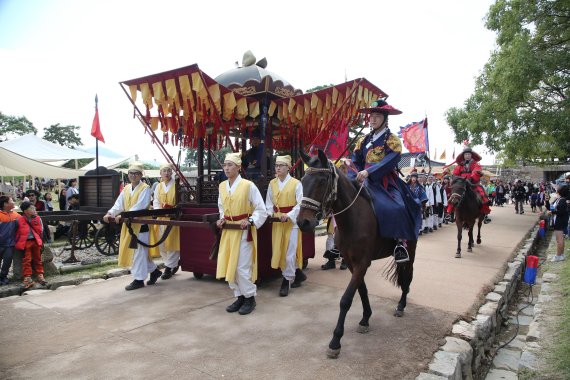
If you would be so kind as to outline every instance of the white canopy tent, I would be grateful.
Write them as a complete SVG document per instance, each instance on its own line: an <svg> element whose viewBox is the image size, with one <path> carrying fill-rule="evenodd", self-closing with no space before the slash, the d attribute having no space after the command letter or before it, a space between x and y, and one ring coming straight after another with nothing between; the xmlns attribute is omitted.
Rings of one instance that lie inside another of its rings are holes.
<svg viewBox="0 0 570 380"><path fill-rule="evenodd" d="M0 176L19 176L30 175L34 177L60 179L65 179L76 178L79 176L84 175L85 170L77 170L58 167L26 157L8 150L0 146Z"/></svg>
<svg viewBox="0 0 570 380"><path fill-rule="evenodd" d="M124 163L129 163L135 161L137 161L136 156L124 157L115 158L102 156L100 154L99 159L99 166L105 167L108 169L114 169ZM94 160L80 169L84 170L92 170L96 169L96 160Z"/></svg>
<svg viewBox="0 0 570 380"><path fill-rule="evenodd" d="M0 147L10 151L37 161L46 162L68 161L69 160L89 158L95 158L95 155L91 153L65 147L52 143L32 134L28 134L15 139L5 141L0 143ZM41 177L50 177L47 175L41 175Z"/></svg>

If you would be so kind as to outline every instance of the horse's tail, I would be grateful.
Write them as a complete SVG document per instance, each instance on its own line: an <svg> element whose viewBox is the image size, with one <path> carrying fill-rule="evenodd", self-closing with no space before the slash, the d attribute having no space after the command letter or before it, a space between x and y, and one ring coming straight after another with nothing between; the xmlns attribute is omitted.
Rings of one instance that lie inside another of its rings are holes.
<svg viewBox="0 0 570 380"><path fill-rule="evenodd" d="M403 279L405 273L407 273L411 270L412 266L411 261L398 263L392 260L392 263L386 267L383 273L386 279L390 282L395 286L401 288Z"/></svg>

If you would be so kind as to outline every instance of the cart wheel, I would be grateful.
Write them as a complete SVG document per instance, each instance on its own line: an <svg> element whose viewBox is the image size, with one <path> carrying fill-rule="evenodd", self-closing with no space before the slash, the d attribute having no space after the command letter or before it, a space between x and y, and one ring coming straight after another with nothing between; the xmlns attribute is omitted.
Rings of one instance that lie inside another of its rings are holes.
<svg viewBox="0 0 570 380"><path fill-rule="evenodd" d="M199 273L193 272L193 274L194 278L198 279L198 280L203 278L204 274L203 273Z"/></svg>
<svg viewBox="0 0 570 380"><path fill-rule="evenodd" d="M117 255L119 248L120 230L115 225L105 224L102 228L98 230L95 236L95 245L97 249L100 253L104 255L109 256Z"/></svg>
<svg viewBox="0 0 570 380"><path fill-rule="evenodd" d="M78 224L76 225L77 229L75 239L73 239L73 224L68 234L68 240L70 244L74 246L75 249L85 249L91 247L94 243L95 239L94 238L97 230L94 224L90 222L75 222Z"/></svg>
<svg viewBox="0 0 570 380"><path fill-rule="evenodd" d="M302 269L306 269L308 265L308 260L307 258L303 258Z"/></svg>

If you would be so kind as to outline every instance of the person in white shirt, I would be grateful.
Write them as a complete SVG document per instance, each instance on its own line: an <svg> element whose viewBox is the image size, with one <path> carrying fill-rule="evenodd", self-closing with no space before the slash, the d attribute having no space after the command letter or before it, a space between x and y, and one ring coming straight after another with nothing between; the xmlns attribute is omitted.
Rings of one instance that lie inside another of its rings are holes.
<svg viewBox="0 0 570 380"><path fill-rule="evenodd" d="M271 267L275 269L281 269L283 279L279 294L283 297L288 295L290 287L299 287L306 277L302 271L303 260L301 238L301 234L297 225L296 221L303 195L302 185L300 181L290 176L289 171L291 167L291 155L276 156L275 168L277 177L270 181L265 202L268 215L278 218L280 222L273 222L272 229L272 254Z"/></svg>
<svg viewBox="0 0 570 380"><path fill-rule="evenodd" d="M160 170L161 182L155 186L153 200L153 210L174 208L176 204L176 191L175 180L173 177L173 168L171 164L165 163L160 166ZM165 269L161 279L166 280L172 277L179 270L180 250L180 242L179 227L174 226L171 229L167 238L160 246L160 252L165 264ZM163 234L167 226L158 226L159 236Z"/></svg>
<svg viewBox="0 0 570 380"><path fill-rule="evenodd" d="M218 206L220 218L216 223L218 228L222 229L218 252L216 278L225 278L237 299L225 309L229 313L238 312L242 315L250 314L256 307L255 297L257 288L255 284L257 277L257 229L263 225L267 217L264 201L258 189L253 182L242 178L239 173L241 165L241 153L228 153L223 164L224 173L228 179L220 183L219 187Z"/></svg>
<svg viewBox="0 0 570 380"><path fill-rule="evenodd" d="M134 279L133 282L124 288L128 291L138 289L144 287L144 281L150 273L150 278L147 282L147 285L154 285L162 273L157 267L149 255L149 249L144 245L137 242L137 249L132 249L128 247L131 240L131 236L125 223L123 223L119 245L119 250L118 265L121 267L131 267L131 273ZM145 183L141 181L143 174L143 164L139 162L134 162L129 165L128 174L130 184L124 187L113 206L102 219L108 223L112 217L116 223L120 223L122 218L120 214L124 211L134 211L148 209L151 198L151 194L150 187ZM132 228L139 241L148 245L149 241L149 226L133 223Z"/></svg>

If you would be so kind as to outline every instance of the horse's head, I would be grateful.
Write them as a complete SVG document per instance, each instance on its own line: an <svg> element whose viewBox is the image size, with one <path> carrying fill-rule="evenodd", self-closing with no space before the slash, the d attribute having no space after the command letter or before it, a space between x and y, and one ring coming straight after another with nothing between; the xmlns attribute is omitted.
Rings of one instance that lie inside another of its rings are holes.
<svg viewBox="0 0 570 380"><path fill-rule="evenodd" d="M336 196L334 188L336 172L334 165L330 162L322 151L318 149L318 155L311 158L301 150L300 155L304 163L308 166L302 179L303 193L303 198L300 211L297 218L297 224L302 231L312 231L317 227L319 220L325 217L333 202Z"/></svg>
<svg viewBox="0 0 570 380"><path fill-rule="evenodd" d="M471 183L466 179L460 176L453 176L451 184L451 193L448 197L448 203L451 203L455 208L459 205L463 199L467 191L467 189L471 187Z"/></svg>

